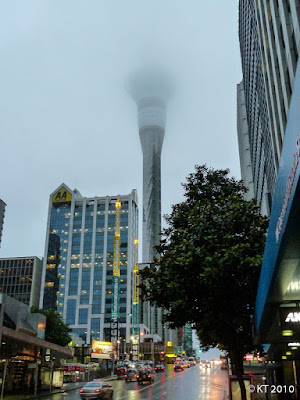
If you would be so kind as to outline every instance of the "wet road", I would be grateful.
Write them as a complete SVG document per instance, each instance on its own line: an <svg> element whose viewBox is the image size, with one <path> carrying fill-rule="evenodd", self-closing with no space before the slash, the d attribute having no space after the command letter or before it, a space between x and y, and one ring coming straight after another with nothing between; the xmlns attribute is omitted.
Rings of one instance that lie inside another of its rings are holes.
<svg viewBox="0 0 300 400"><path fill-rule="evenodd" d="M146 383L139 387L136 382L128 383L122 380L107 382L114 387L114 400L143 400L145 399L158 400L223 400L226 398L224 392L227 388L227 382L228 372L220 370L219 366L209 369L202 369L197 365L181 372L173 372L173 365L163 373L156 373L154 383L150 385ZM72 391L43 398L46 400L80 400L79 390Z"/></svg>

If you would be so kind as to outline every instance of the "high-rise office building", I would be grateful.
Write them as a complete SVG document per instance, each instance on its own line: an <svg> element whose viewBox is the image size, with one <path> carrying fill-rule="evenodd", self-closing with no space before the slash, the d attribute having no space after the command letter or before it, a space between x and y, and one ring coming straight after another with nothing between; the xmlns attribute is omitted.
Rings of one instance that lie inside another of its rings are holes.
<svg viewBox="0 0 300 400"><path fill-rule="evenodd" d="M256 21L255 1L240 0L239 5L239 35L242 64L243 79L238 88L238 93L244 97L245 102L238 101L238 110L238 114L243 114L243 110L239 110L239 107L246 106L246 122L248 126L248 130L254 194L261 207L262 214L269 214L271 206L275 183L279 157L275 150L275 139L271 131L269 114L266 97L266 93L263 70L263 64L259 36L259 32ZM241 93L241 86L243 86L244 92ZM239 124L237 128L243 128ZM243 135L242 131L239 136ZM242 97L238 96L238 100Z"/></svg>
<svg viewBox="0 0 300 400"><path fill-rule="evenodd" d="M1 246L1 241L3 228L4 218L6 204L0 199L0 248Z"/></svg>
<svg viewBox="0 0 300 400"><path fill-rule="evenodd" d="M300 46L300 5L298 0L272 0L268 1L264 0L255 1L239 0L239 37L242 63L243 79L242 85L244 90L246 111L249 134L250 152L255 196L260 204L263 213L270 214L276 179L279 165L293 85Z"/></svg>
<svg viewBox="0 0 300 400"><path fill-rule="evenodd" d="M161 228L161 155L166 123L166 104L171 92L171 86L169 80L160 72L156 70L144 70L139 73L131 80L130 91L137 105L139 134L143 153L143 216L142 257L143 263L152 263L156 255L155 246L159 244ZM143 305L143 323L150 328L151 333L156 333L164 339L163 328L161 323L162 311L155 306L150 309L149 305L146 301Z"/></svg>
<svg viewBox="0 0 300 400"><path fill-rule="evenodd" d="M300 336L299 332L300 276L299 220L300 198L300 138L299 134L300 118L300 65L299 61L300 41L300 0L239 0L239 31L243 72L243 86L245 93L245 102L250 144L255 196L262 204L264 190L259 190L266 185L261 183L266 179L270 209L270 219L256 301L254 320L255 339L259 343L269 344L267 354L271 368L267 369L266 384L290 385L298 389L295 398L299 397L300 364L299 347Z"/></svg>
<svg viewBox="0 0 300 400"><path fill-rule="evenodd" d="M9 296L30 306L39 306L41 284L42 266L42 260L37 257L14 257L12 258L0 258L0 292L7 294Z"/></svg>
<svg viewBox="0 0 300 400"><path fill-rule="evenodd" d="M55 309L62 315L65 322L88 344L93 340L110 340L111 327L110 329L112 300L113 260L115 224L115 204L117 200L121 200L120 229L120 274L119 297L119 328L120 336L130 342L132 303L132 288L134 253L134 241L138 233L138 217L137 194L135 189L128 195L124 195L100 197L84 197L76 190L70 189L63 184L50 195L43 274L43 285L40 305L47 309Z"/></svg>

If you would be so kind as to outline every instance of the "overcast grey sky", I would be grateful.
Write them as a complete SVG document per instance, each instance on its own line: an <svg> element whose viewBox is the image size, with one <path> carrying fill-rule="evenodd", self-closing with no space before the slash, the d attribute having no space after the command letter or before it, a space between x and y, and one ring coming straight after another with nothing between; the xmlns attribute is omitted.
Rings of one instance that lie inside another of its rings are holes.
<svg viewBox="0 0 300 400"><path fill-rule="evenodd" d="M0 257L37 255L43 256L49 196L63 181L72 189L76 188L85 196L102 196L128 193L135 187L138 191L140 209L142 204L142 156L137 126L136 107L125 89L127 77L141 65L151 62L168 69L175 80L176 89L168 108L167 126L162 155L162 213L169 213L171 204L181 201L183 192L180 184L197 163L205 163L216 168L230 168L233 175L240 178L236 126L236 85L241 79L240 58L237 31L237 0L1 0L0 8L0 196L7 204Z"/></svg>

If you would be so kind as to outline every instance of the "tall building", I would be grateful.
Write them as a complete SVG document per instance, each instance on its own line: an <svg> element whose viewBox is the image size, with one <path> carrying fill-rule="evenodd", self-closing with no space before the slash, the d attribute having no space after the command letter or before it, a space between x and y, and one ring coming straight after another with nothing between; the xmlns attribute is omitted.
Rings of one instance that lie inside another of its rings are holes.
<svg viewBox="0 0 300 400"><path fill-rule="evenodd" d="M279 159L279 155L276 151L275 140L274 134L271 128L270 118L266 94L264 71L264 65L261 51L259 31L256 19L256 3L252 0L240 0L239 5L239 36L243 76L243 81L238 88L238 95L241 94L241 86L243 86L244 91L242 95L245 99L244 103L246 108L246 122L248 126L248 130L253 181L254 194L261 208L263 214L269 214L271 207ZM243 110L239 110L239 107L244 107L243 102L238 101L238 113L243 114Z"/></svg>
<svg viewBox="0 0 300 400"><path fill-rule="evenodd" d="M42 266L42 260L37 257L14 257L12 258L0 258L0 292L1 292L17 300L30 306L39 306L41 284Z"/></svg>
<svg viewBox="0 0 300 400"><path fill-rule="evenodd" d="M169 80L161 72L154 70L143 70L134 77L131 81L130 90L133 98L137 104L139 133L143 155L143 216L142 257L143 263L152 263L156 255L155 246L159 244L161 228L161 155L166 123L166 104L171 92L171 86ZM161 322L162 311L156 307L149 308L149 303L145 302L142 306L143 323L150 328L151 333L157 333L160 337L164 339L163 328Z"/></svg>
<svg viewBox="0 0 300 400"><path fill-rule="evenodd" d="M263 198L257 188L264 187L258 183L266 178L270 210L270 219L256 301L254 321L255 339L257 343L269 344L267 357L269 362L267 366L267 384L288 385L295 387L295 398L299 398L300 364L300 252L299 239L300 221L299 217L300 203L300 138L299 134L300 120L300 65L299 61L300 39L300 0L263 0L253 1L239 0L239 27L246 109L250 143L255 195L259 202ZM256 176L255 171L260 171Z"/></svg>
<svg viewBox="0 0 300 400"><path fill-rule="evenodd" d="M76 190L70 189L63 184L50 195L42 284L42 293L40 303L43 308L56 310L62 315L65 322L88 344L93 340L110 340L111 326L113 263L115 223L115 204L117 200L121 200L120 231L120 261L119 326L120 336L130 343L130 337L132 305L132 288L134 253L134 241L138 233L138 217L137 194L135 189L128 195L124 195L100 197L84 197Z"/></svg>
<svg viewBox="0 0 300 400"><path fill-rule="evenodd" d="M4 218L6 204L0 199L0 248L1 246L1 241L3 228Z"/></svg>

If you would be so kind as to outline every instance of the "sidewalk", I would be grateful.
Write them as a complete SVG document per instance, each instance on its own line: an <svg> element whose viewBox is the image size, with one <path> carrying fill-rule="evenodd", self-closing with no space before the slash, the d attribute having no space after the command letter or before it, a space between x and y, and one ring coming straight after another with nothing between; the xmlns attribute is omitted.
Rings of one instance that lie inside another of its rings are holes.
<svg viewBox="0 0 300 400"><path fill-rule="evenodd" d="M86 382L78 382L76 383L68 383L64 384L62 388L53 388L52 393L48 391L44 391L40 393L35 396L31 395L10 395L4 396L4 400L22 400L41 399L44 397L57 394L57 393L61 393L78 389L84 386ZM106 381L117 380L116 376L115 375L112 379L111 376L109 376L101 378L101 380Z"/></svg>

